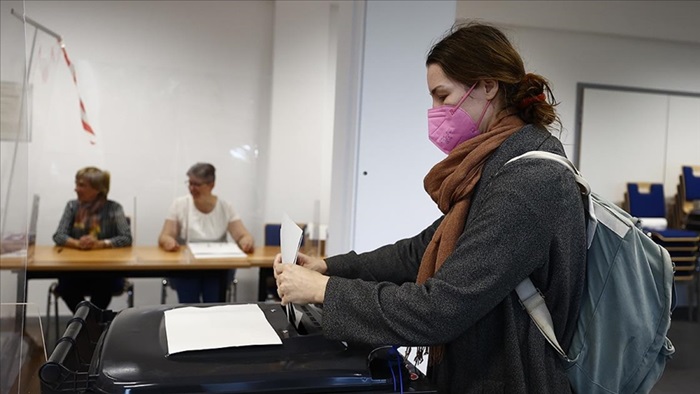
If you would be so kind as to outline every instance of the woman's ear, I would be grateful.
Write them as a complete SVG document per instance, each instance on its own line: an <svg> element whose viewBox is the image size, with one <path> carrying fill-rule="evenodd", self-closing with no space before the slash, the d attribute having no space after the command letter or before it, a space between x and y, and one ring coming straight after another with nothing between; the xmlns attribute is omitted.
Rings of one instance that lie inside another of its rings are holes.
<svg viewBox="0 0 700 394"><path fill-rule="evenodd" d="M492 100L497 96L499 89L499 85L498 81L491 79L487 79L482 81L485 87L486 99L488 100Z"/></svg>

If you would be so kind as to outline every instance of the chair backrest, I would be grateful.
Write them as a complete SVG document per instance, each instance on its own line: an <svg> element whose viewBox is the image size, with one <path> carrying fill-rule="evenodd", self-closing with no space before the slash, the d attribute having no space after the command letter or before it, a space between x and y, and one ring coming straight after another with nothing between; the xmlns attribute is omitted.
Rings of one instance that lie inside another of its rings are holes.
<svg viewBox="0 0 700 394"><path fill-rule="evenodd" d="M629 203L629 213L633 216L641 218L661 218L665 217L665 199L664 195L663 184L651 183L627 183L627 196Z"/></svg>
<svg viewBox="0 0 700 394"><path fill-rule="evenodd" d="M269 223L265 225L264 234L264 246L281 246L280 235L281 223ZM305 233L306 229L306 223L296 223ZM303 246L305 242L305 238L302 238L301 246Z"/></svg>
<svg viewBox="0 0 700 394"><path fill-rule="evenodd" d="M687 201L700 200L700 166L682 166L682 180L681 184L683 185L684 193L684 199Z"/></svg>
<svg viewBox="0 0 700 394"><path fill-rule="evenodd" d="M280 234L281 224L277 223L270 223L265 225L264 236L264 244L267 246L280 246L281 243L280 238Z"/></svg>

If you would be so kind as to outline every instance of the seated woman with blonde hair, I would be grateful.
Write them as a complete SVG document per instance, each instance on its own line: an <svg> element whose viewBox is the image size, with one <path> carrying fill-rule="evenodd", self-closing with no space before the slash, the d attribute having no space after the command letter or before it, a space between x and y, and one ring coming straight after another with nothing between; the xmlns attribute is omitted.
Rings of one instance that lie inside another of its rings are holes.
<svg viewBox="0 0 700 394"><path fill-rule="evenodd" d="M78 199L68 202L53 238L56 245L83 250L88 250L131 246L132 242L131 230L121 205L114 201L107 199L110 183L110 173L94 167L86 167L77 171L75 178L75 191ZM73 313L85 295L90 295L92 303L103 309L107 308L114 293L119 292L125 282L123 278L111 278L76 275L59 277L58 292Z"/></svg>

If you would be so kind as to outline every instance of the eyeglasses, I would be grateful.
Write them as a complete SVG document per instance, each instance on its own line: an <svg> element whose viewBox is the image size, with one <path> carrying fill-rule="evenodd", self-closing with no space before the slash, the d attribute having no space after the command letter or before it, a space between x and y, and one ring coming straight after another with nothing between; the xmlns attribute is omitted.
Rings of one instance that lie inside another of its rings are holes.
<svg viewBox="0 0 700 394"><path fill-rule="evenodd" d="M196 187L197 188L210 183L212 182L193 182L188 180L184 182L186 186L192 187Z"/></svg>

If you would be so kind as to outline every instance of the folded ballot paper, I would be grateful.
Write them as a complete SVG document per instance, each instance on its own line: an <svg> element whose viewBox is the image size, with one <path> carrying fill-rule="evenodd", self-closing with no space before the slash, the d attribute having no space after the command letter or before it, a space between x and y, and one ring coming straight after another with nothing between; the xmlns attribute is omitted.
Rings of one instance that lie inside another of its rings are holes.
<svg viewBox="0 0 700 394"><path fill-rule="evenodd" d="M200 242L194 243L194 242L187 245L195 259L220 258L244 258L247 256L239 247L236 243L230 242Z"/></svg>
<svg viewBox="0 0 700 394"><path fill-rule="evenodd" d="M280 238L282 263L287 264L296 264L297 255L303 238L303 231L285 212L280 229ZM303 314L304 313L291 303L286 306L286 310L288 321L298 328Z"/></svg>
<svg viewBox="0 0 700 394"><path fill-rule="evenodd" d="M259 345L282 345L281 340L266 318L262 310L255 304L240 304L205 307L186 307L171 309L164 312L165 326L168 354L173 354L188 351L202 350Z"/></svg>

